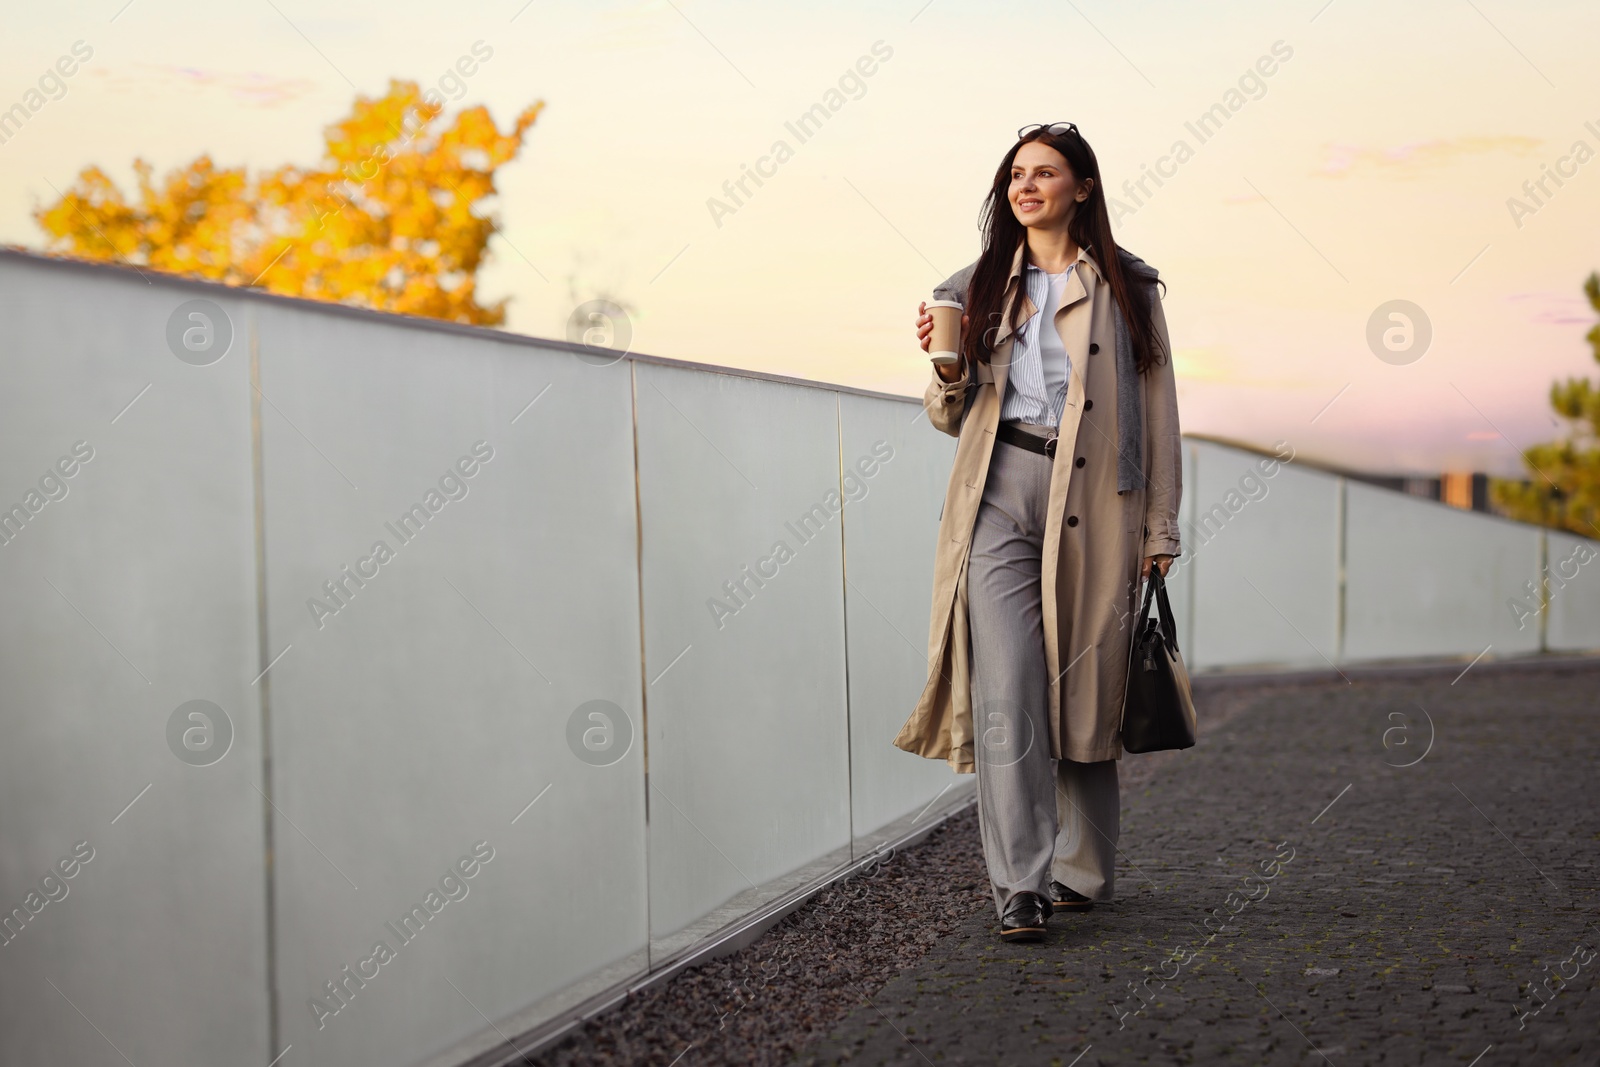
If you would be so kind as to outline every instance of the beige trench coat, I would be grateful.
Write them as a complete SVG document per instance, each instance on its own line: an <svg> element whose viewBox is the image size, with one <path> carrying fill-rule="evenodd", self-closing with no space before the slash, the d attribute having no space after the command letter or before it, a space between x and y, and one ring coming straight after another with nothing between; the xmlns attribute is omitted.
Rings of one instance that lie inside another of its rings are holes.
<svg viewBox="0 0 1600 1067"><path fill-rule="evenodd" d="M1054 320L1072 365L1050 485L1042 571L1042 610L1049 692L1051 758L1088 762L1121 758L1120 722L1143 556L1180 553L1181 444L1171 355L1140 377L1144 423L1143 459L1146 487L1117 493L1117 412L1113 296L1093 258L1081 250ZM938 531L929 640L929 673L924 692L893 743L920 756L947 760L958 773L974 772L966 570L971 538L993 449L998 446L996 432L1014 338L1008 325L997 330L993 363L964 368L961 379L947 383L935 372L923 399L930 423L959 439ZM1001 321L1008 324L1010 303L1021 295L1024 321L1037 310L1020 283L1022 248L1013 259ZM1165 353L1171 351L1159 294L1152 299L1153 322Z"/></svg>

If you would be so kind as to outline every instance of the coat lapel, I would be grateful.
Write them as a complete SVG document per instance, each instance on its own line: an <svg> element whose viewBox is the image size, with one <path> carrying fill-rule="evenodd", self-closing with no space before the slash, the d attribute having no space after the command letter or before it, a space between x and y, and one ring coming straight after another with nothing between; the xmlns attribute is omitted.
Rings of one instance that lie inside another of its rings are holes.
<svg viewBox="0 0 1600 1067"><path fill-rule="evenodd" d="M1019 298L1022 302L1021 322L1027 322L1039 310L1028 294L1023 279L1023 244L1019 243L1014 255L1001 317L993 346L992 376L985 379L981 364L978 381L993 381L997 398L1003 402L1015 338L1010 325L1012 304ZM1079 302L1092 295L1082 278L1085 265L1097 272L1099 268L1087 250L1080 250L1078 265L1067 278L1060 304L1056 312L1055 324L1059 331L1063 316ZM1084 365L1074 361L1074 369L1081 373ZM1088 327L1083 332L1087 337Z"/></svg>
<svg viewBox="0 0 1600 1067"><path fill-rule="evenodd" d="M1088 290L1082 278L1082 269L1074 269L1071 274L1067 277L1060 305L1057 310L1058 316L1089 295Z"/></svg>
<svg viewBox="0 0 1600 1067"><path fill-rule="evenodd" d="M991 367L996 396L1003 404L1010 362L1015 339L1011 327L1011 309L1017 298L1022 300L1022 321L1026 322L1038 310L1029 297L1021 278L1024 245L1020 242L1014 254L1007 286L1007 297L1002 303L1001 323L995 337Z"/></svg>

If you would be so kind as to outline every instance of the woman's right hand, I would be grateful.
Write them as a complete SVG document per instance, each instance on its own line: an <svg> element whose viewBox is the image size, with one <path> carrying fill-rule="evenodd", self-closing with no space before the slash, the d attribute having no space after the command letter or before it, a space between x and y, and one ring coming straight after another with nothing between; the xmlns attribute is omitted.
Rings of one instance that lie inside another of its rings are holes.
<svg viewBox="0 0 1600 1067"><path fill-rule="evenodd" d="M919 302L919 315L916 321L917 334L920 346L925 353L930 351L931 335L933 324L933 318L926 308L926 301ZM958 359L957 363L944 365L935 365L935 370L945 381L953 381L960 377L962 370L962 361ZM970 319L964 312L961 319L961 336L959 344L960 349L964 350Z"/></svg>

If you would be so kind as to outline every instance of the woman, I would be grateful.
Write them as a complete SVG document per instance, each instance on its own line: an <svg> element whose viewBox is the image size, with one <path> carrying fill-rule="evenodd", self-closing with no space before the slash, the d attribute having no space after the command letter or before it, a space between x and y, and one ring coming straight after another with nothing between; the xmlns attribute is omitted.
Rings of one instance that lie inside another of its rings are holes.
<svg viewBox="0 0 1600 1067"><path fill-rule="evenodd" d="M1113 897L1119 817L1120 716L1140 580L1179 554L1180 438L1170 347L1154 269L1115 245L1095 154L1071 122L1024 128L998 168L984 208L982 254L933 293L964 304L959 362L936 367L923 401L933 426L959 438L940 523L929 646L930 674L922 696L894 744L976 775L980 829L1003 941L1039 941L1052 911L1086 910ZM926 352L933 321L920 306L917 331Z"/></svg>

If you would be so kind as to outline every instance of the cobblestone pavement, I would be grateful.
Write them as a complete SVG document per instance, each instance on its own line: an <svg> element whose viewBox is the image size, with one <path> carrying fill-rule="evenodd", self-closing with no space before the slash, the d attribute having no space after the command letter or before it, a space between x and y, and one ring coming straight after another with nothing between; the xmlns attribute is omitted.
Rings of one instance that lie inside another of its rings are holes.
<svg viewBox="0 0 1600 1067"><path fill-rule="evenodd" d="M1600 670L1592 663L1536 668L1479 664L1452 682L1452 671L1240 691L1226 723L1209 727L1195 750L1161 754L1158 773L1139 775L1125 794L1116 904L1073 917L1056 917L1042 946L999 943L991 906L976 907L948 936L799 1053L795 1064L1279 1064L1600 1064L1600 997L1592 993L1600 963L1600 809L1594 774L1600 763ZM915 892L903 904L915 917Z"/></svg>

